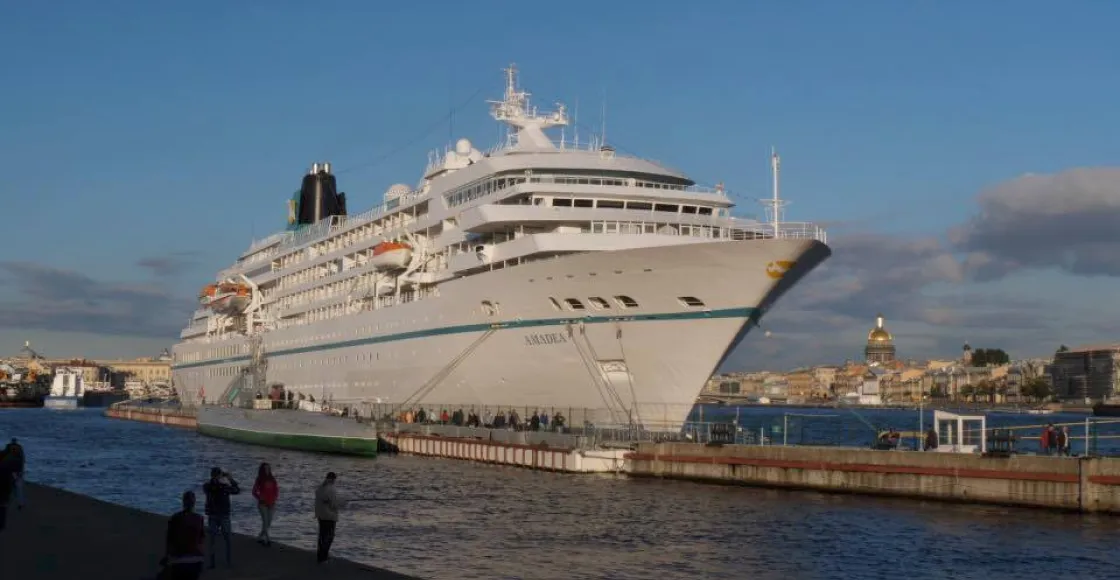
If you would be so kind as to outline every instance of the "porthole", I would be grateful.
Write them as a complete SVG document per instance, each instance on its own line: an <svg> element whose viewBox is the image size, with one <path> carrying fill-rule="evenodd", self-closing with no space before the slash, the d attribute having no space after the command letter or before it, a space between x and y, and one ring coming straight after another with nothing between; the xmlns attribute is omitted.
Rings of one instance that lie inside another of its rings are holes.
<svg viewBox="0 0 1120 580"><path fill-rule="evenodd" d="M679 297L678 300L682 305L689 307L701 307L705 306L704 302L699 299L695 297L689 296L685 296L683 297Z"/></svg>
<svg viewBox="0 0 1120 580"><path fill-rule="evenodd" d="M633 298L624 295L614 296L615 301L623 308L635 308L639 306L637 302Z"/></svg>
<svg viewBox="0 0 1120 580"><path fill-rule="evenodd" d="M592 306L596 308L601 310L606 309L610 309L611 307L608 301L600 297L590 297L588 300Z"/></svg>

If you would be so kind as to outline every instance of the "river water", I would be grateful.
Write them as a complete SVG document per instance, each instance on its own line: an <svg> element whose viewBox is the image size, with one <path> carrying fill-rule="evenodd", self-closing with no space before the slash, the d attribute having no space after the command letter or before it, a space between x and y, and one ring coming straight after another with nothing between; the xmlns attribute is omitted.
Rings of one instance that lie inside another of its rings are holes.
<svg viewBox="0 0 1120 580"><path fill-rule="evenodd" d="M204 437L188 430L107 419L96 409L65 412L34 409L0 411L0 442L17 435L28 453L28 480L163 514L175 512L181 491L200 487L211 466L222 466L247 488L235 502L234 530L255 535L259 521L249 491L259 461L271 462L282 487L273 539L303 548L313 549L316 529L311 507L314 488L328 470L338 472L340 494L352 500L340 523L334 550L339 556L430 579L713 578L907 578L1114 577L1117 519L1033 510L707 485L682 482L555 474L450 460L398 456L373 459L344 458L248 446Z"/></svg>

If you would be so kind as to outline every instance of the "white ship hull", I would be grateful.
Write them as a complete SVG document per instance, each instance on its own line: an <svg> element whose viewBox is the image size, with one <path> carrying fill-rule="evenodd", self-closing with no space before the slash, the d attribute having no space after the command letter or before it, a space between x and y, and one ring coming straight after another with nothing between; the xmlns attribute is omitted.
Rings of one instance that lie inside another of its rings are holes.
<svg viewBox="0 0 1120 580"><path fill-rule="evenodd" d="M67 410L76 409L81 406L81 400L79 397L71 396L55 396L51 395L44 398L44 408L60 410Z"/></svg>
<svg viewBox="0 0 1120 580"><path fill-rule="evenodd" d="M375 402L441 407L474 406L602 410L598 422L635 420L647 427L677 429L686 419L702 387L729 352L779 296L831 253L826 245L806 238L692 243L570 255L469 276L439 284L439 296L295 327L270 331L263 338L268 384L282 383L287 389L337 404ZM181 343L175 349L178 360L196 360L174 365L174 383L185 401L216 400L249 365L248 338L240 337ZM568 298L578 299L587 309L575 312L553 306L551 298L563 305ZM603 297L612 307L601 311L591 308L589 297ZM774 262L796 262L783 276L776 276ZM638 306L622 309L615 296L633 297ZM687 306L680 297L699 298L704 306ZM224 351L229 355L216 359L203 354Z"/></svg>

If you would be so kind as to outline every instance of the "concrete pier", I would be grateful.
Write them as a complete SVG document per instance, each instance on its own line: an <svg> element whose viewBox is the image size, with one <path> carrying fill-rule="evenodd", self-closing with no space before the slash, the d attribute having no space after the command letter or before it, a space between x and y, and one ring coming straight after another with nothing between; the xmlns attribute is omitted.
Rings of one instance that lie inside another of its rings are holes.
<svg viewBox="0 0 1120 580"><path fill-rule="evenodd" d="M159 570L158 563L163 554L167 517L105 502L49 487L26 484L28 504L22 511L9 510L8 526L0 536L0 577L24 580L67 580L85 578L140 579L154 578ZM411 577L339 559L320 566L312 552L277 544L267 548L259 545L250 537L235 534L233 549L235 567L229 570L223 566L220 553L218 569L204 571L203 578L210 580L300 580L316 578L379 580L407 580Z"/></svg>
<svg viewBox="0 0 1120 580"><path fill-rule="evenodd" d="M121 405L109 407L105 412L105 416L112 418L160 424L193 429L197 429L197 415L194 411L152 407L136 407Z"/></svg>
<svg viewBox="0 0 1120 580"><path fill-rule="evenodd" d="M868 450L851 448L765 446L713 446L673 443L644 443L627 456L627 472L632 476L661 477L769 487L912 497L938 500L1047 508L1092 513L1120 513L1120 459L1034 456L990 457L970 454Z"/></svg>
<svg viewBox="0 0 1120 580"><path fill-rule="evenodd" d="M625 450L561 448L538 444L517 443L481 438L445 437L415 433L386 433L382 438L398 448L400 453L471 461L540 470L570 473L621 473L625 467Z"/></svg>

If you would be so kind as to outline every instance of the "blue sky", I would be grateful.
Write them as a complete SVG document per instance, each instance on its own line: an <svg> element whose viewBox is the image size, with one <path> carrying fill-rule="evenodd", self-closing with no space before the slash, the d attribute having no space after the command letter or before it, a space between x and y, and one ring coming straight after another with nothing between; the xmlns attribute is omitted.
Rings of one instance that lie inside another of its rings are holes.
<svg viewBox="0 0 1120 580"><path fill-rule="evenodd" d="M1120 6L1104 2L807 2L569 2L558 4L475 2L381 3L337 0L314 3L288 1L163 3L111 1L6 4L0 26L0 187L5 241L0 250L0 353L12 353L28 338L49 355L132 356L154 353L172 342L197 289L249 243L284 224L285 202L311 161L331 160L354 210L372 206L391 183L415 183L430 151L462 135L485 147L498 135L482 101L501 95L501 68L513 60L539 104L579 102L582 134L598 129L605 99L609 140L621 149L683 169L701 183L725 182L751 214L767 191L769 145L779 146L790 218L830 223L837 257L783 301L767 321L773 336L748 339L731 364L753 369L765 361L785 365L857 357L870 312L884 309L903 354L919 357L952 354L963 339L1028 355L1045 354L1057 344L1116 339L1106 318L1120 267L1106 258L1120 244L1105 218L1120 217L1120 186L1113 171L1120 153L1120 86L1114 30ZM1027 252L1019 223L1035 224L1043 250ZM465 103L450 123L441 122L453 104ZM1028 173L1040 175L1041 185L1016 179ZM1084 233L1084 215L1102 224Z"/></svg>

